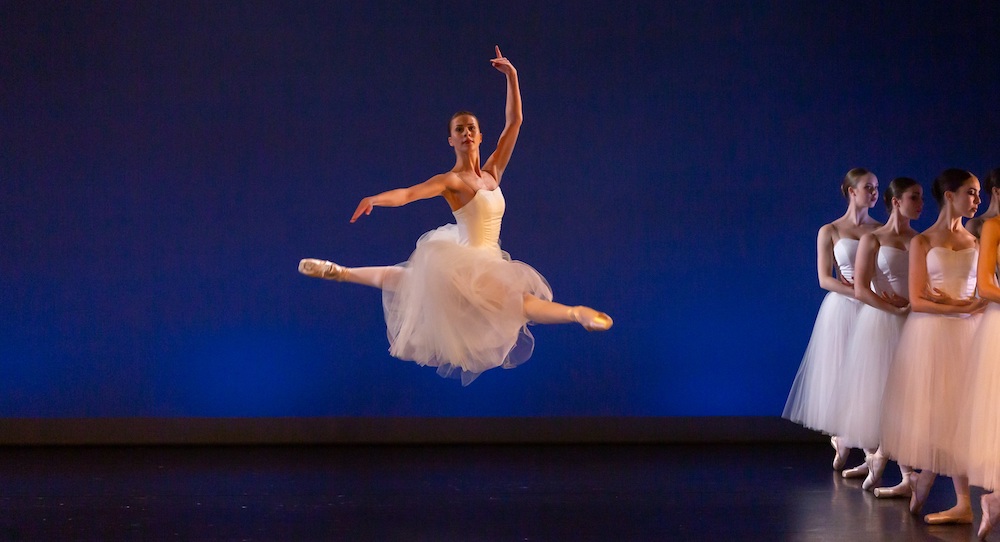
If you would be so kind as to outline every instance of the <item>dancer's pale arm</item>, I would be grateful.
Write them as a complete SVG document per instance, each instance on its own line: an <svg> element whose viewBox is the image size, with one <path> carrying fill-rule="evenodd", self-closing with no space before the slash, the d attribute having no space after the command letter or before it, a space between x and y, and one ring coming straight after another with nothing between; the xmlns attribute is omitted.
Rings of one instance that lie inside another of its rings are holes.
<svg viewBox="0 0 1000 542"><path fill-rule="evenodd" d="M422 183L405 188L390 190L376 195L363 198L356 209L350 221L355 222L361 215L370 215L375 206L390 207L399 207L418 200L431 198L443 194L446 187L444 174L433 177Z"/></svg>
<svg viewBox="0 0 1000 542"><path fill-rule="evenodd" d="M507 91L505 111L505 127L501 133L495 150L485 163L483 169L492 173L499 183L508 164L518 137L522 119L521 99L516 70L507 59L503 57L497 45L496 50L496 58L491 59L492 66L506 75Z"/></svg>
<svg viewBox="0 0 1000 542"><path fill-rule="evenodd" d="M828 291L838 293L848 297L854 297L854 292L853 285L841 280L831 274L834 262L832 232L832 226L828 224L822 227L819 231L817 239L817 269L819 284L822 288Z"/></svg>

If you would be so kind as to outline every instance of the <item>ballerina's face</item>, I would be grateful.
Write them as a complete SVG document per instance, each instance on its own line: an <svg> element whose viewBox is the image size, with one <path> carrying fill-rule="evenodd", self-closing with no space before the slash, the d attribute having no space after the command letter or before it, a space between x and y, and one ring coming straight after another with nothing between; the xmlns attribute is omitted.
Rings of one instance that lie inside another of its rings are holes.
<svg viewBox="0 0 1000 542"><path fill-rule="evenodd" d="M921 214L923 206L923 194L921 186L915 185L904 191L897 200L899 204L899 211L902 216L915 221Z"/></svg>
<svg viewBox="0 0 1000 542"><path fill-rule="evenodd" d="M466 151L467 152L477 148L482 140L482 135L479 129L478 120L473 115L460 115L452 119L450 133L448 140L450 145L458 150Z"/></svg>
<svg viewBox="0 0 1000 542"><path fill-rule="evenodd" d="M980 193L980 184L978 178L972 176L962 184L960 188L953 192L946 192L945 195L951 194L950 202L956 215L958 215L970 218L974 217L981 202Z"/></svg>
<svg viewBox="0 0 1000 542"><path fill-rule="evenodd" d="M878 201L878 178L873 174L869 173L860 178L855 186L849 189L849 193L853 204L859 207L870 208L874 207Z"/></svg>

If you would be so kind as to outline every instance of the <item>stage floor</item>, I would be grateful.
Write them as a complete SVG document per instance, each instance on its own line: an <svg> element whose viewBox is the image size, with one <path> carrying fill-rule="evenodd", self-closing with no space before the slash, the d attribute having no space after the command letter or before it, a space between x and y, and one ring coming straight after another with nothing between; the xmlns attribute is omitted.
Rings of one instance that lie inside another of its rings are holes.
<svg viewBox="0 0 1000 542"><path fill-rule="evenodd" d="M755 540L836 541L900 540L973 541L979 518L978 491L973 492L976 525L928 526L907 512L907 500L879 500L860 489L861 480L845 480L831 470L832 448L822 444L680 445L526 445L218 447L0 447L0 540L107 540L190 540L301 541L326 540L489 541ZM952 506L951 481L942 477L934 487L925 509L935 511ZM885 482L899 481L897 467L890 463ZM861 460L857 451L850 464Z"/></svg>

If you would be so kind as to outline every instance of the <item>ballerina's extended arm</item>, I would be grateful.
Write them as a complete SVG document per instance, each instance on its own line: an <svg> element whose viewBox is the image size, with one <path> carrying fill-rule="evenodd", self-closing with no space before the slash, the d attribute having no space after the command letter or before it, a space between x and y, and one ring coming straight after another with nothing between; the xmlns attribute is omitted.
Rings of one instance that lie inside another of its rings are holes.
<svg viewBox="0 0 1000 542"><path fill-rule="evenodd" d="M503 57L498 46L496 46L496 58L489 60L495 69L505 74L507 83L507 91L505 111L505 126L500 136L495 150L484 164L483 169L490 172L499 184L503 173L511 157L519 132L522 121L522 115L521 100L516 70L507 58Z"/></svg>
<svg viewBox="0 0 1000 542"><path fill-rule="evenodd" d="M418 200L427 199L443 194L447 186L447 175L439 174L422 183L405 188L393 189L376 195L363 198L356 209L350 221L353 224L361 215L370 215L375 206L392 207L399 207Z"/></svg>

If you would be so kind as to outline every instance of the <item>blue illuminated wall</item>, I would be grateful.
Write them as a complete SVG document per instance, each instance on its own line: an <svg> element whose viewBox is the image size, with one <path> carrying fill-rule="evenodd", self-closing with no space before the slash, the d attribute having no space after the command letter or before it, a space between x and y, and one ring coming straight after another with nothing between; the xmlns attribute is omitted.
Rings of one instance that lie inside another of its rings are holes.
<svg viewBox="0 0 1000 542"><path fill-rule="evenodd" d="M944 167L963 167L979 174L1000 164L997 48L998 4L917 2L900 8L873 7L867 2L416 2L373 2L5 3L0 9L0 152L0 417L463 416L778 416L822 298L815 276L815 230L844 212L838 184L849 167L868 166L884 184L902 174L928 183ZM454 165L446 137L446 120L459 108L478 112L489 152L503 124L504 80L488 63L497 43L519 71L526 120L503 185L508 207L502 238L504 248L548 277L558 301L591 304L613 315L616 327L603 335L574 326L535 326L535 356L518 369L489 371L468 387L388 355L379 291L301 277L295 270L300 257L324 257L349 266L401 263L420 234L452 219L442 198L375 212L352 226L347 219L362 196L421 181ZM929 202L918 228L931 224L937 209Z"/></svg>

